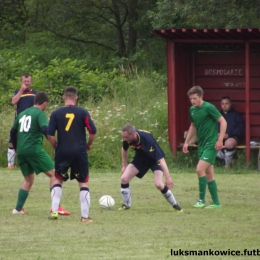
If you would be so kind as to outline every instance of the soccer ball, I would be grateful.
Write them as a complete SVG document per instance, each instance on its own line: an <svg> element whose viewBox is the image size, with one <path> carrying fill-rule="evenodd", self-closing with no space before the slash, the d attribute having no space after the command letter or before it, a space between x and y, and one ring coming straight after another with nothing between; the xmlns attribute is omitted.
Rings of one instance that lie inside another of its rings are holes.
<svg viewBox="0 0 260 260"><path fill-rule="evenodd" d="M115 204L115 200L109 195L106 195L102 196L99 200L99 204L101 208L108 209L108 210L112 209Z"/></svg>

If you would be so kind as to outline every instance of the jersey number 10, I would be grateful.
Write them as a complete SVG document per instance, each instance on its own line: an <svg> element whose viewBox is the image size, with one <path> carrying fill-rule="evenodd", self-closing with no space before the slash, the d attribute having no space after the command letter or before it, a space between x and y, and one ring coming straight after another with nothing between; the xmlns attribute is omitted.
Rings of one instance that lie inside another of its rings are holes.
<svg viewBox="0 0 260 260"><path fill-rule="evenodd" d="M27 116L25 115L19 120L20 126L20 132L28 132L30 130L31 124L31 116Z"/></svg>

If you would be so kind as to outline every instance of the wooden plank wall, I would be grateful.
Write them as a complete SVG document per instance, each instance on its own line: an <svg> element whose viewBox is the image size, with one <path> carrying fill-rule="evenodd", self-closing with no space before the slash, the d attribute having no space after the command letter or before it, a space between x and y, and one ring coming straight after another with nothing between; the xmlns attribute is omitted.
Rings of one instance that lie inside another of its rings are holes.
<svg viewBox="0 0 260 260"><path fill-rule="evenodd" d="M220 110L220 101L222 96L228 96L231 98L234 109L238 111L245 117L245 56L244 52L235 51L237 52L197 52L195 56L195 83L203 88L205 92L204 96L204 100L211 102ZM251 140L260 140L260 52L256 52L250 54L250 130Z"/></svg>

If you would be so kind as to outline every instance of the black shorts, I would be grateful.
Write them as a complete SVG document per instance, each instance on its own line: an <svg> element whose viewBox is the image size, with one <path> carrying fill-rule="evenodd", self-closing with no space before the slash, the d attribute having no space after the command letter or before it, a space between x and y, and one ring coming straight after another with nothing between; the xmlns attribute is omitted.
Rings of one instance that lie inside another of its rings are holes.
<svg viewBox="0 0 260 260"><path fill-rule="evenodd" d="M156 170L161 170L162 172L162 168L161 167L156 160L149 158L139 156L135 156L131 162L130 163L134 165L138 170L139 171L137 175L135 176L141 179L147 172L150 168L153 172Z"/></svg>
<svg viewBox="0 0 260 260"><path fill-rule="evenodd" d="M70 177L70 180L76 179L79 182L85 183L88 182L89 177L88 156L86 152L86 151L82 152L78 152L74 153L70 152L65 153L63 152L59 152L55 154L55 174L56 178L61 179L63 179L63 181L67 181ZM69 168L71 168L70 175L68 173Z"/></svg>

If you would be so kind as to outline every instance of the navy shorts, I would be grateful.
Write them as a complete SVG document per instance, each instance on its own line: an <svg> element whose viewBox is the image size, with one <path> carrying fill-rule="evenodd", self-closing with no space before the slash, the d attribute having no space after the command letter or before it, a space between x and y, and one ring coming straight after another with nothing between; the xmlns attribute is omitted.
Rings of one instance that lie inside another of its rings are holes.
<svg viewBox="0 0 260 260"><path fill-rule="evenodd" d="M61 153L59 150L59 152L55 154L55 174L56 178L61 179L64 181L66 181L70 178L70 180L76 179L79 182L85 183L88 182L89 177L88 156L86 152L87 151L74 153L70 152L65 153L61 151ZM71 169L70 173L70 177L68 172L69 168Z"/></svg>
<svg viewBox="0 0 260 260"><path fill-rule="evenodd" d="M141 179L147 172L150 168L153 172L156 170L162 170L161 166L159 165L157 161L151 158L148 158L139 156L135 156L131 162L130 163L134 165L138 170L139 171L137 175L135 176Z"/></svg>

